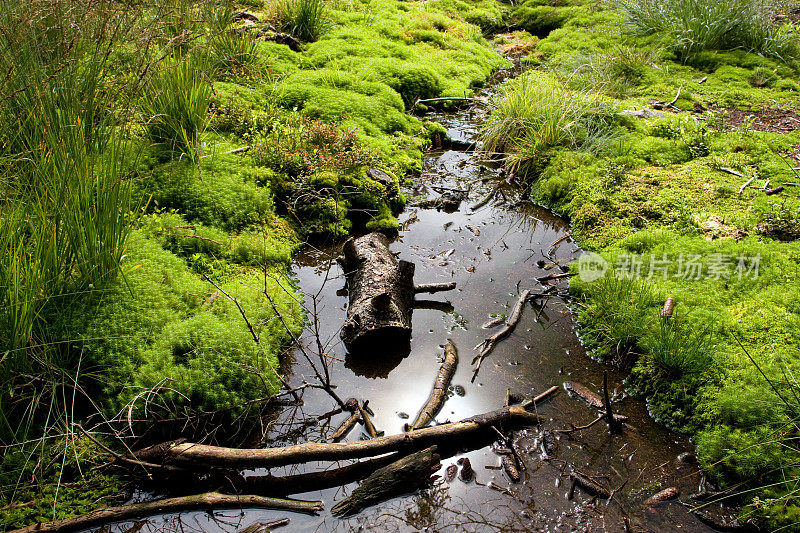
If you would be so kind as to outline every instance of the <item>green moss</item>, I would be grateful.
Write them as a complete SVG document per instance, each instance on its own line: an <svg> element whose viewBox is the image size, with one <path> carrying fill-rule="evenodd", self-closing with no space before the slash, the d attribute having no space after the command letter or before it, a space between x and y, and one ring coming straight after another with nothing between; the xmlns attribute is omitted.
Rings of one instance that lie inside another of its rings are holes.
<svg viewBox="0 0 800 533"><path fill-rule="evenodd" d="M663 48L662 36L634 37L624 35L620 16L571 3L561 8L549 6L556 27L537 45L544 64L566 71L589 73L581 79L566 79L574 89L605 92L622 109L643 109L654 100L675 101L678 108L715 107L716 111L692 114L664 112L664 117L647 119L621 118L624 140L597 156L564 149L550 150L545 167L537 169L531 197L568 216L582 247L597 251L607 263L610 275L592 283L573 278L570 288L582 302L579 315L581 337L597 357L635 364L627 383L632 390L647 398L650 413L659 421L695 436L702 465L724 483L748 482L752 488L784 478L794 479L800 454L792 428L798 415L796 374L800 371L800 346L795 336L800 324L800 244L797 240L800 193L790 186L776 199L751 188L738 192L743 183L753 176L756 184L797 181L797 176L780 154L800 144L800 132L762 133L745 124L731 125L725 106L757 111L760 106L798 109L795 65L738 50L725 52L705 51L681 58ZM748 512L773 524L787 524L799 506L788 484L756 494ZM636 65L634 81L622 90L602 83L607 73L595 65L600 57L623 66ZM680 273L682 262L696 255L705 267L718 260L729 270L726 276L710 276L707 269L696 280ZM530 24L541 24L547 6L528 1ZM658 315L667 296L675 301L674 317L664 320ZM633 280L614 277L623 266L629 271L637 261L640 269ZM653 261L667 259L667 271L648 271ZM649 60L630 63L630 48ZM758 277L749 269L758 263Z"/></svg>
<svg viewBox="0 0 800 533"><path fill-rule="evenodd" d="M262 291L271 295L293 329L299 324L300 312L293 295L284 292L289 283L277 273L270 277L265 288L263 271L246 269L231 272L219 283L221 291L199 279L189 268L186 263L137 231L132 234L127 255L123 264L124 278L104 292L73 304L62 313L56 325L58 329L81 332L83 357L88 368L103 369L101 380L96 384L111 401L109 407L112 412L133 401L135 410L145 407L136 401L141 391L154 389L168 405L207 410L222 409L241 409L246 400L268 395L276 390L278 384L274 374L280 349L288 334L274 315ZM256 343L238 308L222 291L238 300L260 340Z"/></svg>

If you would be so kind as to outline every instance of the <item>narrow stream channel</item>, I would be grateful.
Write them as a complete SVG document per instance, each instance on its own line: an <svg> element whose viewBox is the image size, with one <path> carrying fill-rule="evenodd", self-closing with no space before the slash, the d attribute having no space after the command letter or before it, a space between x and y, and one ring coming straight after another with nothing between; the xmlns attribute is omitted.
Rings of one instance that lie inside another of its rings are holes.
<svg viewBox="0 0 800 533"><path fill-rule="evenodd" d="M677 459L694 451L687 439L652 422L643 401L624 395L623 373L591 360L576 337L572 314L559 297L527 305L514 333L495 347L473 384L471 361L475 345L494 331L481 326L495 316L508 316L522 289L542 289L536 278L554 273L582 252L567 235L569 224L545 209L525 202L518 191L509 186L493 201L474 211L470 208L491 190L479 178L497 176L501 171L476 159L471 152L451 150L427 153L421 178L407 192L411 206L401 215L401 231L391 247L403 259L416 263L416 283L456 281L457 290L425 297L438 303L414 311L411 353L398 361L378 352L357 360L347 355L338 335L345 318L347 301L343 274L335 260L342 247L308 248L297 256L292 271L308 305L317 298L319 335L332 361L332 376L339 395L369 400L375 426L387 434L399 433L426 400L441 361L443 344L450 338L459 350L460 360L448 400L436 421L455 421L504 406L508 388L517 397L531 397L556 384L560 391L537 407L543 423L515 433L516 445L526 461L521 483L513 484L506 477L491 445L442 459L440 477L431 488L374 506L347 520L332 517L329 508L351 492L357 484L291 495L297 498L324 501L326 510L319 516L253 510L187 514L148 521L149 530L231 531L289 516L292 522L281 531L712 531L676 500L645 507L643 501L665 487L677 487L683 496L697 491L700 477L696 463ZM346 414L315 424L304 424L335 407L323 390L306 389L302 407L286 409L268 423L263 445L273 446L323 440L334 432ZM592 407L565 392L564 382L578 382L597 392L602 389L603 371L609 371L609 388L615 392L615 411L630 417L623 433L611 436L603 422L573 434L555 431L589 423L597 416ZM483 112L479 106L433 117L448 128L449 137L465 144L474 140ZM569 500L570 472L576 470L615 490L610 504L578 490ZM455 213L412 207L422 199L436 199L444 189L469 189L470 193ZM468 456L476 473L475 481L444 481L445 468ZM297 354L288 369L292 386L315 379L304 359ZM307 473L348 464L313 463L268 471L275 475ZM313 326L306 328L302 342L315 346ZM345 440L362 438L362 426L356 426ZM508 490L504 493L487 485L491 481ZM557 287L566 291L568 281L559 279ZM463 442L464 449L474 448L474 443ZM263 469L247 475L267 474Z"/></svg>

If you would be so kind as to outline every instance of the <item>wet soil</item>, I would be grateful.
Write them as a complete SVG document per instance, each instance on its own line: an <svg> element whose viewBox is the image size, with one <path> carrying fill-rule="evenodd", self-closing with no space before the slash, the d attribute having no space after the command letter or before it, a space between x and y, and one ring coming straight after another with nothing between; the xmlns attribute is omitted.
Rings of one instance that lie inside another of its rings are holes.
<svg viewBox="0 0 800 533"><path fill-rule="evenodd" d="M800 129L800 114L788 109L774 108L764 108L753 111L744 111L733 108L725 109L726 115L726 122L730 130L738 129L746 125L756 131L764 132L785 133Z"/></svg>

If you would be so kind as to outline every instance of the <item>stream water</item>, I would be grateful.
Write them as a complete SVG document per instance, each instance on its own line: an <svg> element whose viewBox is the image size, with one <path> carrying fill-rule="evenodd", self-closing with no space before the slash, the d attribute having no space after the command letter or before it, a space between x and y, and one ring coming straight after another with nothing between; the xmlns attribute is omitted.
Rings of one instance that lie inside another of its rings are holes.
<svg viewBox="0 0 800 533"><path fill-rule="evenodd" d="M318 335L331 361L332 380L340 396L369 400L375 426L387 434L399 433L426 400L439 367L444 343L450 338L459 349L460 362L438 422L455 421L504 406L508 389L517 397L530 397L556 384L560 391L538 406L541 425L514 432L515 444L525 463L520 484L507 480L490 442L462 442L462 452L442 459L441 476L430 488L376 505L347 520L332 517L329 508L351 492L356 484L309 491L292 497L324 501L326 510L318 516L255 510L175 514L147 522L147 530L230 531L288 516L292 519L286 531L712 531L675 500L645 507L644 500L665 487L677 487L683 496L696 492L701 479L695 462L680 461L677 456L694 451L687 439L652 422L644 402L624 395L623 373L591 360L577 339L572 316L564 300L557 297L527 305L514 333L495 348L471 383L474 346L496 330L482 327L490 318L509 315L522 289L541 290L535 278L559 272L561 267L582 253L568 236L569 224L545 209L520 200L520 193L510 186L502 190L495 200L476 210L470 208L492 188L478 178L496 177L503 171L479 161L470 151L432 151L425 156L423 175L407 193L411 203L438 198L445 189L469 189L468 196L454 213L410 206L401 216L401 230L390 248L403 259L416 263L415 283L455 281L458 289L426 297L431 303L414 311L411 353L399 360L378 352L356 359L347 354L338 336L345 317L347 301L343 275L335 260L342 247L308 248L297 256L292 271L309 307L316 299ZM336 406L322 390L305 389L303 406L285 409L269 420L262 445L274 446L329 438L347 414L340 414L327 421L307 423ZM606 370L615 398L614 409L630 418L623 432L611 436L604 422L571 434L556 432L593 421L597 411L564 390L564 382L578 382L599 393ZM448 137L461 142L473 142L483 109L478 105L455 113L434 116L448 128ZM571 471L579 471L615 491L609 503L578 490L568 498ZM475 481L444 481L444 470L462 457L468 457L476 473ZM315 381L309 366L298 353L286 366L292 386ZM308 473L348 463L306 464L268 472L275 475ZM315 324L305 330L302 342L316 350ZM361 439L363 428L357 425L345 440ZM567 280L553 282L565 293ZM500 491L487 485L491 481L507 490Z"/></svg>

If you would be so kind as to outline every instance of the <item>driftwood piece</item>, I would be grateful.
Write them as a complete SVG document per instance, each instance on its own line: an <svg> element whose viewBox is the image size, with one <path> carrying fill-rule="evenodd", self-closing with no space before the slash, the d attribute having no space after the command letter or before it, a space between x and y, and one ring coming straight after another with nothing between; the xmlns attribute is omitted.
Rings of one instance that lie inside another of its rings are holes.
<svg viewBox="0 0 800 533"><path fill-rule="evenodd" d="M468 418L464 420L373 439L343 443L318 443L312 442L284 447L251 449L229 448L186 442L175 444L160 444L135 452L137 458L159 463L167 461L183 465L192 465L198 468L206 469L212 466L221 466L234 469L277 466L315 461L331 461L369 457L400 450L407 451L417 450L450 440L460 441L486 430L491 426L504 423L525 425L536 424L538 420L537 415L529 412L520 406L511 406Z"/></svg>
<svg viewBox="0 0 800 533"><path fill-rule="evenodd" d="M237 533L268 533L276 528L285 526L289 524L290 520L289 518L284 518L275 521L263 523L256 523L238 531Z"/></svg>
<svg viewBox="0 0 800 533"><path fill-rule="evenodd" d="M530 290L524 290L516 303L514 308L505 325L494 334L486 339L479 345L480 351L475 357L472 362L474 366L472 381L474 381L486 356L492 351L497 343L512 333L521 317L524 306L528 299L530 294Z"/></svg>
<svg viewBox="0 0 800 533"><path fill-rule="evenodd" d="M578 396L592 407L598 409L603 409L604 405L602 400L599 395L595 393L580 383L576 382L565 382L564 387L569 391Z"/></svg>
<svg viewBox="0 0 800 533"><path fill-rule="evenodd" d="M527 409L536 407L536 404L546 399L550 396L558 391L559 389L558 385L554 385L549 388L532 399L527 400L521 403L522 407Z"/></svg>
<svg viewBox="0 0 800 533"><path fill-rule="evenodd" d="M440 467L440 458L436 451L436 445L412 454L377 470L371 475L347 497L332 507L332 515L341 517L353 515L363 509L395 496L414 491L429 484L431 477Z"/></svg>
<svg viewBox="0 0 800 533"><path fill-rule="evenodd" d="M16 530L12 533L24 533L57 531L61 532L81 530L107 523L132 519L151 515L190 510L205 510L217 508L249 508L277 509L311 513L315 513L323 509L322 502L271 498L252 495L226 495L215 491L196 495L171 498L116 507L102 508L89 513L62 520L37 524Z"/></svg>
<svg viewBox="0 0 800 533"><path fill-rule="evenodd" d="M383 435L383 431L377 431L374 425L371 420L370 413L368 406L368 402L364 402L363 404L358 406L358 410L368 435L373 439L379 436Z"/></svg>
<svg viewBox="0 0 800 533"><path fill-rule="evenodd" d="M349 302L346 320L342 328L341 336L347 348L352 352L367 348L379 339L384 343L408 344L411 332L411 317L415 292L413 281L415 267L413 263L396 259L389 249L389 240L385 235L375 232L346 242L343 249L342 265L347 278Z"/></svg>
<svg viewBox="0 0 800 533"><path fill-rule="evenodd" d="M420 411L411 425L411 429L418 429L427 426L434 418L438 413L445 401L448 387L456 370L458 362L458 356L456 346L450 341L445 345L444 352L445 358L435 379L433 388L427 401Z"/></svg>

